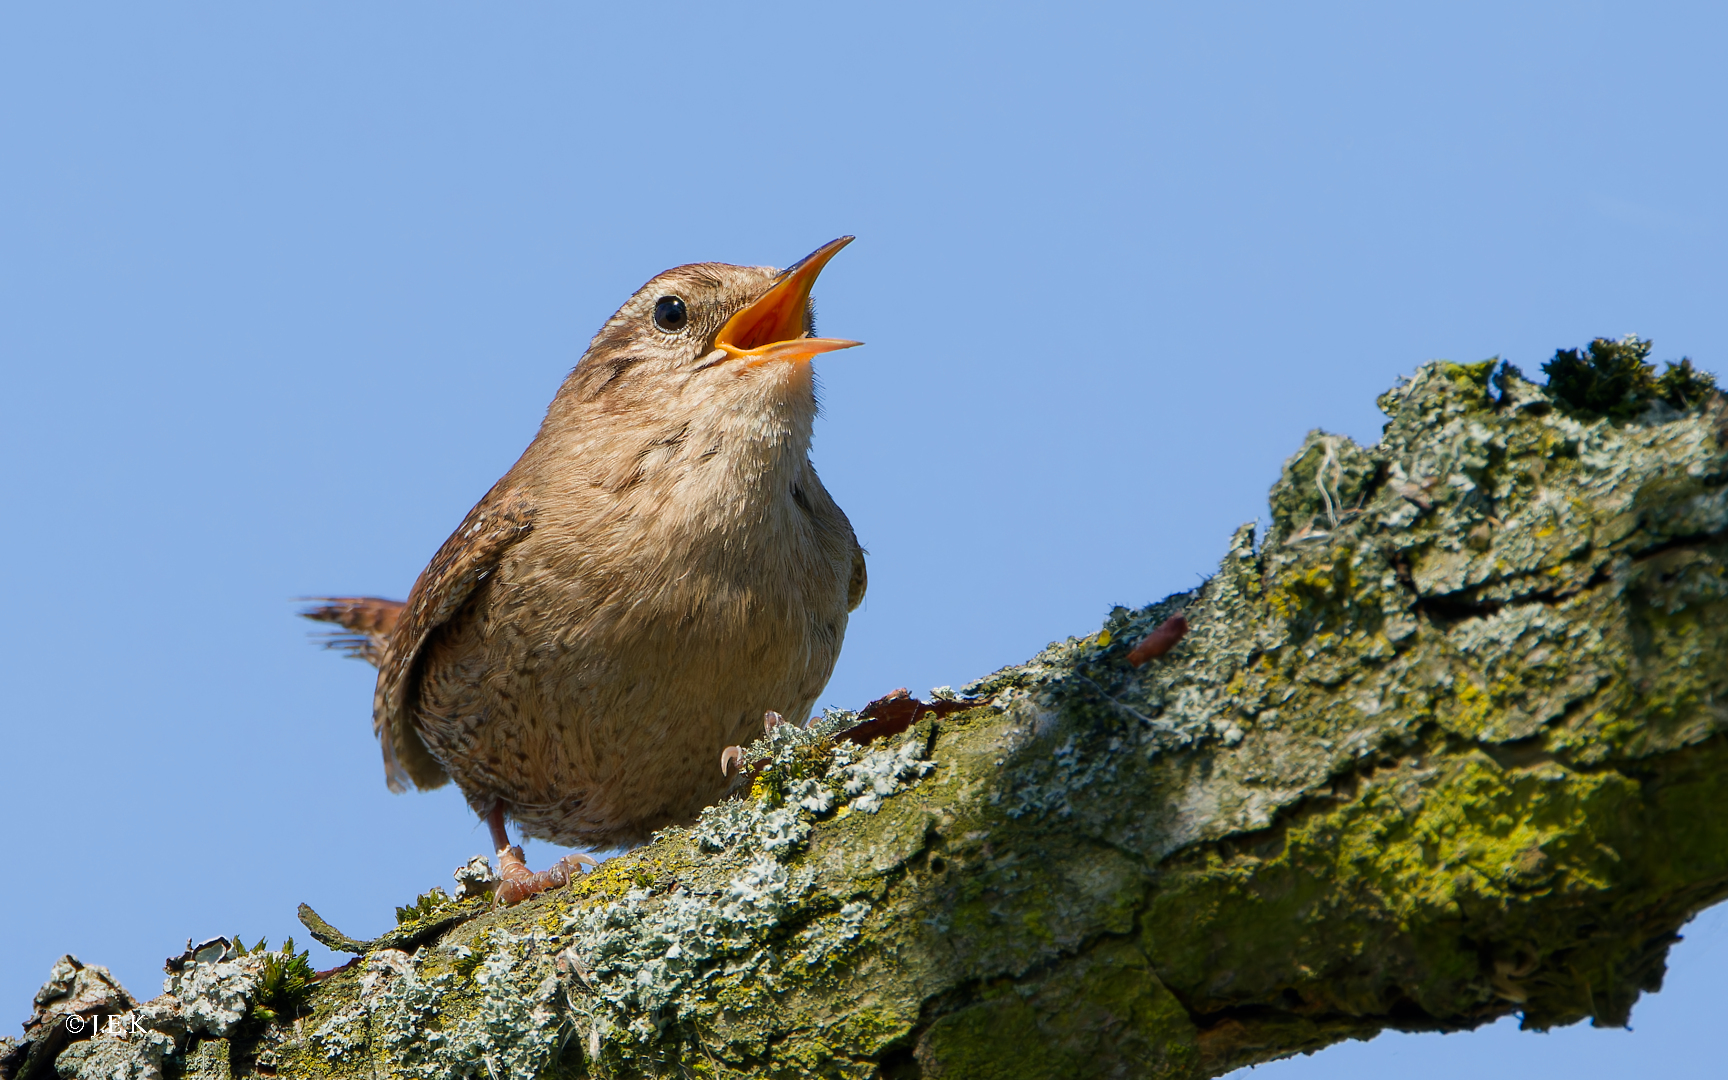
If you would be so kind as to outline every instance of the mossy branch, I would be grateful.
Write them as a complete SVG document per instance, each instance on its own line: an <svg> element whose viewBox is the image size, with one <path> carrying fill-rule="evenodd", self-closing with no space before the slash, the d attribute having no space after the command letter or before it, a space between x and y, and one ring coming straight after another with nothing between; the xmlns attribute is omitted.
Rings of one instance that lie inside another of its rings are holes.
<svg viewBox="0 0 1728 1080"><path fill-rule="evenodd" d="M1625 1023L1639 993L1657 989L1677 929L1728 892L1728 463L1723 399L1655 403L1632 420L1599 418L1490 363L1429 365L1381 400L1391 422L1374 448L1317 432L1285 466L1263 540L1245 525L1204 587L1140 610L1116 609L1101 629L964 688L974 706L865 749L781 728L759 751L767 761L751 793L551 894L463 921L413 950L381 947L311 991L308 1018L228 1049L229 1068L284 1076L1199 1077L1381 1031L1466 1029L1516 1011L1528 1027ZM1193 629L1169 655L1137 669L1124 660L1136 642L1178 609ZM193 1038L165 1058L208 1052Z"/></svg>

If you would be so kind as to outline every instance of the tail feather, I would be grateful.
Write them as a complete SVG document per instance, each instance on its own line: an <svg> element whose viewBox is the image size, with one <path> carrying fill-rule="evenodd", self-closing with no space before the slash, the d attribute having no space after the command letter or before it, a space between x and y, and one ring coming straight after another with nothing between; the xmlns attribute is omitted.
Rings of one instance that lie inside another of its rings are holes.
<svg viewBox="0 0 1728 1080"><path fill-rule="evenodd" d="M318 605L301 611L301 616L313 620L336 624L340 630L321 635L324 647L342 651L352 658L362 659L376 667L379 663L389 638L406 606L404 602L374 597L310 597L305 599Z"/></svg>

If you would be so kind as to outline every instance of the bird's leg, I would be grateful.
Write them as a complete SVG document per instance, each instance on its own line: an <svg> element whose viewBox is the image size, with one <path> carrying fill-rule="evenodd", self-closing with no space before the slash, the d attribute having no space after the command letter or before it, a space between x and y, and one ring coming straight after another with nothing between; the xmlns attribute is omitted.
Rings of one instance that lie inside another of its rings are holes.
<svg viewBox="0 0 1728 1080"><path fill-rule="evenodd" d="M505 803L501 800L495 800L491 809L487 815L487 822L495 849L501 852L510 846L505 823Z"/></svg>
<svg viewBox="0 0 1728 1080"><path fill-rule="evenodd" d="M742 768L743 749L739 746L733 744L723 749L720 762L723 775L730 777L734 768ZM765 734L771 734L774 729L786 721L777 711L767 711L764 715Z"/></svg>
<svg viewBox="0 0 1728 1080"><path fill-rule="evenodd" d="M561 887L580 875L582 865L597 866L599 862L584 854L572 853L561 859L545 872L532 872L527 867L521 846L510 845L504 821L505 803L498 799L488 813L487 820L493 841L498 850L499 870L501 881L495 897L504 905L514 904L546 890Z"/></svg>

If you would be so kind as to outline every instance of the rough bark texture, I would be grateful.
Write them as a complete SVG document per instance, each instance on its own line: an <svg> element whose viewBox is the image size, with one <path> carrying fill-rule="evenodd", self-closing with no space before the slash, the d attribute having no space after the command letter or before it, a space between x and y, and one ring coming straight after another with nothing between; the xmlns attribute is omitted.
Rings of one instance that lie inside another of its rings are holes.
<svg viewBox="0 0 1728 1080"><path fill-rule="evenodd" d="M1517 1011L1527 1027L1625 1023L1638 994L1657 988L1679 926L1728 892L1728 473L1722 399L1685 413L1657 405L1629 424L1573 415L1511 370L1433 363L1381 400L1392 422L1375 448L1315 432L1274 487L1268 536L1239 529L1218 574L1195 592L1109 616L1104 628L964 688L977 705L864 748L784 728L771 735L751 795L535 901L459 920L430 900L390 940L301 996L283 987L281 953L187 961L135 1038L90 1037L59 1050L59 1075L489 1076L1200 1077L1383 1029L1465 1029ZM1136 670L1123 659L1140 638L1178 609L1193 629L1169 655ZM33 1044L0 1045L16 1076Z"/></svg>

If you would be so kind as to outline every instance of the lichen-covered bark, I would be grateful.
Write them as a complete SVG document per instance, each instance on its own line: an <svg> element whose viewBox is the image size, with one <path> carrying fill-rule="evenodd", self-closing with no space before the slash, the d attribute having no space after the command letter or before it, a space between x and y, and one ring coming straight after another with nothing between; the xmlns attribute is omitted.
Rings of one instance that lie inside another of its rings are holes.
<svg viewBox="0 0 1728 1080"><path fill-rule="evenodd" d="M866 749L782 727L757 752L767 759L750 793L561 890L462 922L412 951L377 946L355 967L321 982L300 1016L214 1039L182 1034L161 1070L307 1077L466 1076L1200 1077L1383 1029L1463 1029L1517 1011L1527 1026L1624 1022L1639 993L1657 988L1677 927L1728 892L1728 473L1722 400L1684 414L1660 407L1624 425L1568 415L1539 388L1491 365L1433 364L1381 400L1391 422L1377 447L1315 432L1284 468L1263 541L1246 525L1206 586L1140 610L1116 609L1101 629L964 688L977 707ZM1136 670L1123 659L1136 640L1181 608L1193 630L1169 656ZM117 1067L92 1051L62 1052L61 1075L108 1075Z"/></svg>

